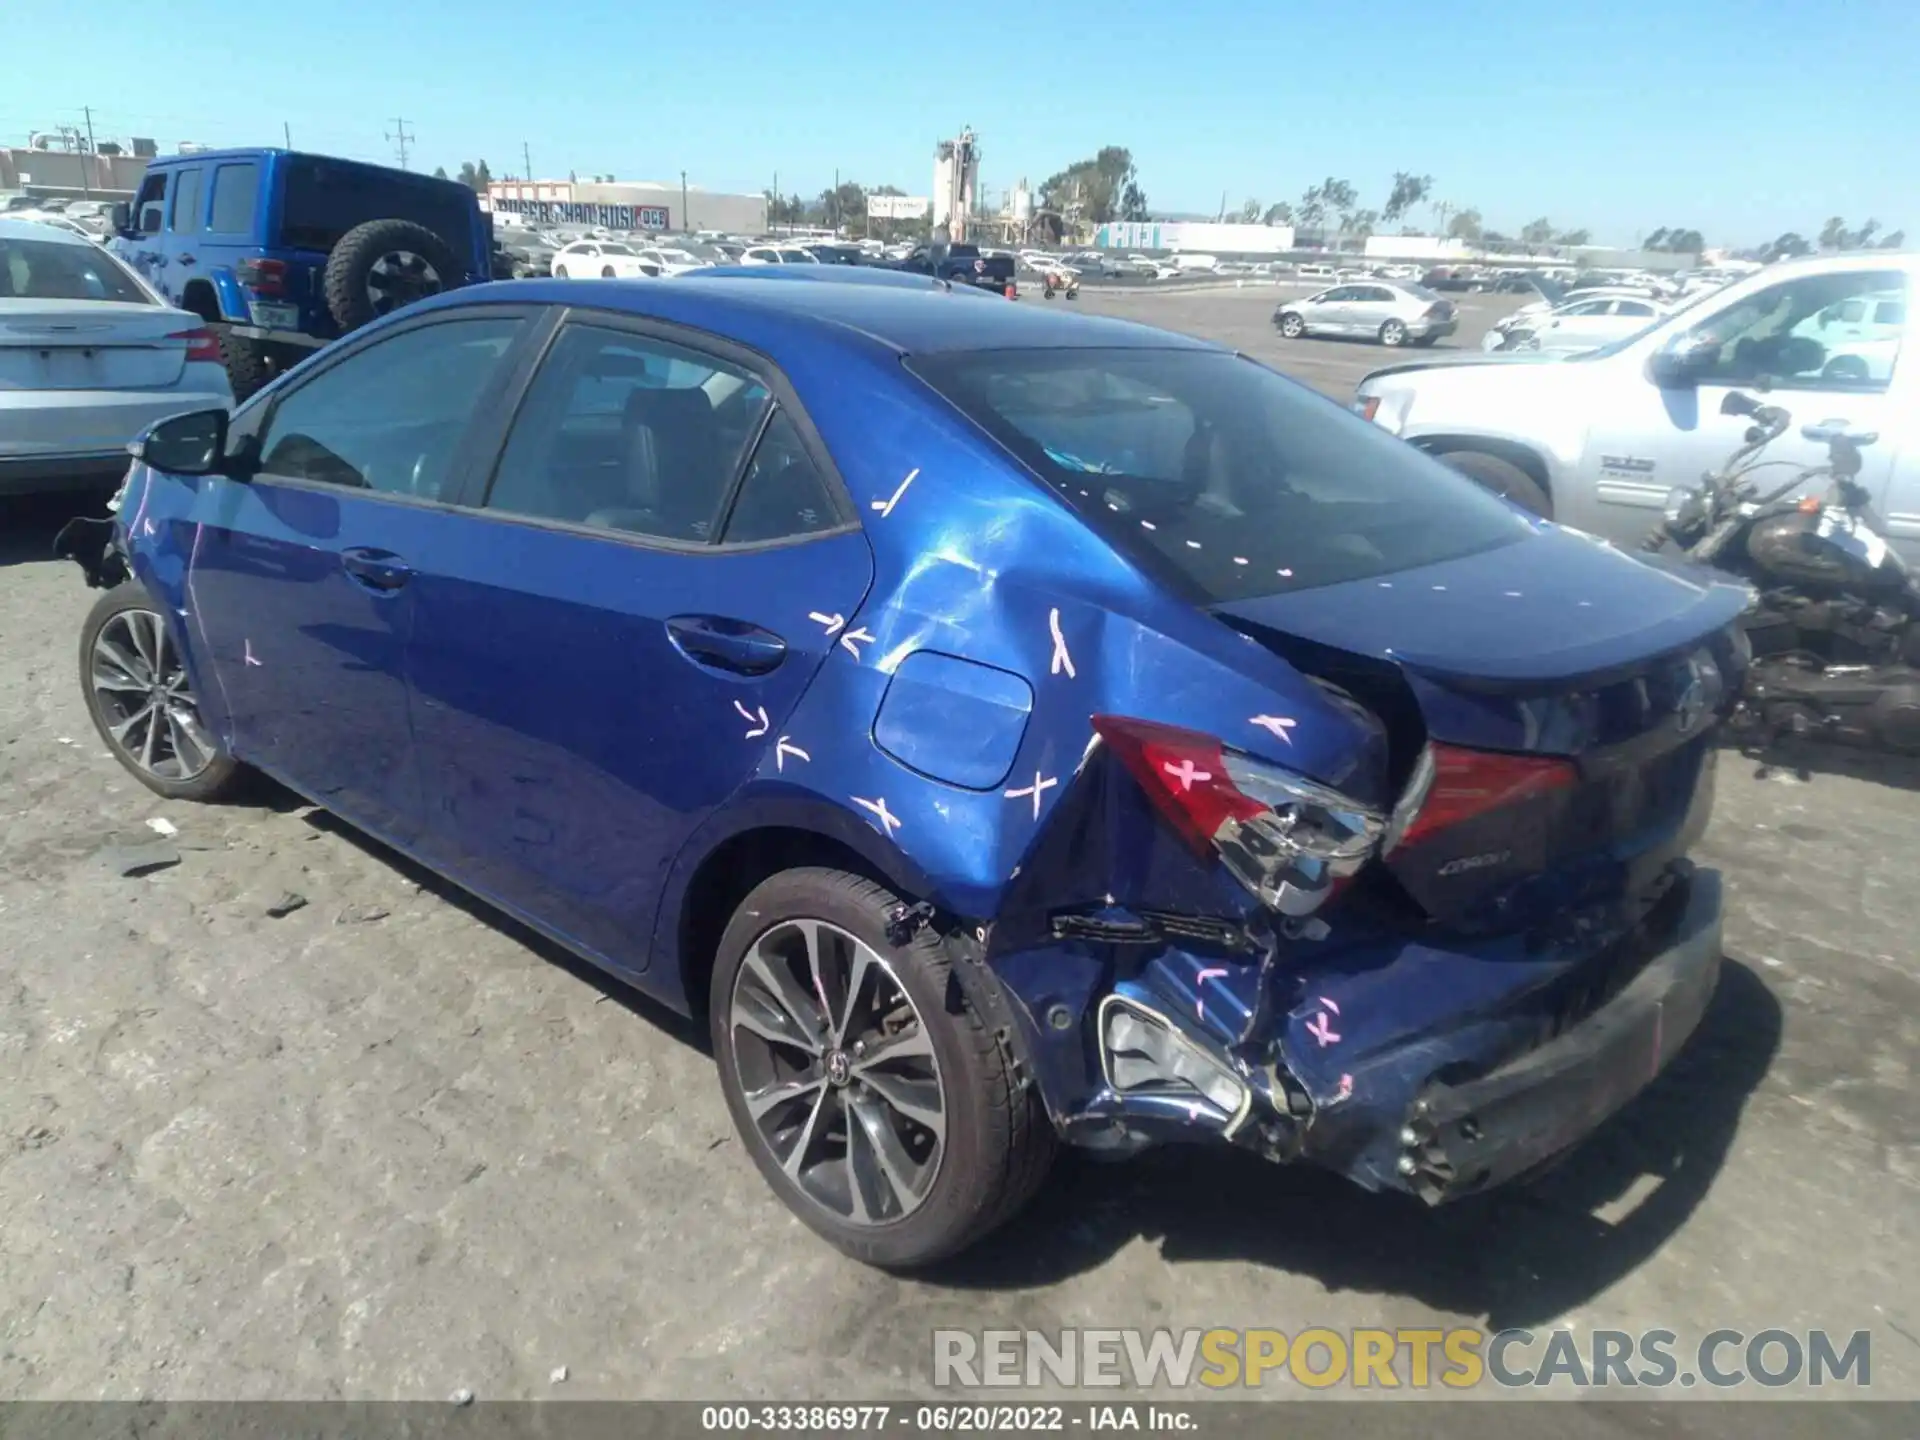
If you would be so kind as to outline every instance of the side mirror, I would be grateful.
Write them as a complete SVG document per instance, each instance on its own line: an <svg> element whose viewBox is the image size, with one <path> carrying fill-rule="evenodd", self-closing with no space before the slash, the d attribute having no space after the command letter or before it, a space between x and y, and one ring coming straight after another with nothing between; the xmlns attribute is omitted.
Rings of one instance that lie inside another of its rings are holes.
<svg viewBox="0 0 1920 1440"><path fill-rule="evenodd" d="M1710 332L1684 331L1671 337L1656 350L1649 360L1649 377L1663 388L1694 388L1709 373L1719 358L1721 340Z"/></svg>
<svg viewBox="0 0 1920 1440"><path fill-rule="evenodd" d="M111 226L116 233L126 234L132 228L131 211L128 202L122 201L113 203L110 213Z"/></svg>
<svg viewBox="0 0 1920 1440"><path fill-rule="evenodd" d="M186 476L207 475L224 472L228 434L228 414L225 410L211 409L174 416L148 427L129 446L129 451L138 462L168 473Z"/></svg>

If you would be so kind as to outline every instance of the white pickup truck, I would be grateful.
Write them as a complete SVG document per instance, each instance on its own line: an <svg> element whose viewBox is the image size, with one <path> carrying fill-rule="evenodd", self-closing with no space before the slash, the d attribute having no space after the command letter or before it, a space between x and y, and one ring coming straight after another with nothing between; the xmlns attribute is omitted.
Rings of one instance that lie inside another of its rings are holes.
<svg viewBox="0 0 1920 1440"><path fill-rule="evenodd" d="M1357 412L1536 512L1622 545L1634 545L1654 527L1672 488L1693 485L1741 442L1748 421L1720 414L1720 401L1730 389L1747 390L1791 411L1797 423L1767 451L1768 459L1807 465L1825 461L1825 448L1800 436L1799 425L1836 419L1876 434L1861 477L1894 545L1908 562L1920 567L1920 349L1902 354L1909 295L1920 275L1920 254L1862 252L1781 263L1706 295L1639 332L1592 352L1566 356L1490 354L1420 357L1374 371L1357 388Z"/></svg>

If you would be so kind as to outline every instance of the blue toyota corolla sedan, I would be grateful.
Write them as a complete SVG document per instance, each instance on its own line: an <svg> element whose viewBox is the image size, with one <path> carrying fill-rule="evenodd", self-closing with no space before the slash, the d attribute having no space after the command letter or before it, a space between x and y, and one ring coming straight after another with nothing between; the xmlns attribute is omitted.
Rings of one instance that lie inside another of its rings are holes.
<svg viewBox="0 0 1920 1440"><path fill-rule="evenodd" d="M352 335L239 408L169 419L142 437L109 543L83 559L103 594L81 637L81 680L98 729L128 769L163 796L210 800L260 770L648 993L709 1020L721 1087L748 1152L785 1204L847 1254L896 1268L954 1253L1018 1211L1061 1142L1120 1156L1163 1141L1219 1142L1439 1202L1523 1176L1570 1147L1660 1072L1704 1012L1720 966L1719 880L1685 860L1711 808L1714 728L1745 667L1739 587L1533 519L1312 392L1230 351L1157 330L915 285L720 278L700 283L521 282L442 295Z"/></svg>

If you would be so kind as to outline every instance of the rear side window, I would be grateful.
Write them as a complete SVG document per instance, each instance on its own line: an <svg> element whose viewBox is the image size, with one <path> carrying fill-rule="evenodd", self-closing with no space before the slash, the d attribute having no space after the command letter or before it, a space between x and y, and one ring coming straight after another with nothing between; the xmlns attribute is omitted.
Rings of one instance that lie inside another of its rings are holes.
<svg viewBox="0 0 1920 1440"><path fill-rule="evenodd" d="M188 234L199 233L203 171L197 167L177 172L168 227L175 233Z"/></svg>
<svg viewBox="0 0 1920 1440"><path fill-rule="evenodd" d="M833 528L839 521L837 510L819 470L802 443L797 429L784 411L777 411L771 418L750 461L723 534L724 543L745 544L802 536Z"/></svg>
<svg viewBox="0 0 1920 1440"><path fill-rule="evenodd" d="M214 175L211 212L207 227L212 233L232 235L250 234L254 228L258 174L258 164L249 162L217 166Z"/></svg>
<svg viewBox="0 0 1920 1440"><path fill-rule="evenodd" d="M1135 562L1198 603L1212 603L1389 574L1514 543L1530 531L1527 521L1478 486L1313 392L1238 356L1206 350L1122 349L960 352L914 359L912 369L986 429L1067 502L1096 533Z"/></svg>
<svg viewBox="0 0 1920 1440"><path fill-rule="evenodd" d="M590 325L569 325L550 350L516 418L486 502L490 510L686 543L711 542L746 446L768 402L766 388L751 375L714 358L653 338Z"/></svg>
<svg viewBox="0 0 1920 1440"><path fill-rule="evenodd" d="M100 247L85 242L51 241L0 236L0 300L104 300L147 305L154 303L119 261Z"/></svg>
<svg viewBox="0 0 1920 1440"><path fill-rule="evenodd" d="M415 222L436 234L462 258L470 247L474 216L472 196L456 184L421 176L408 176L348 162L309 156L294 156L285 167L281 228L283 241L287 246L329 251L350 230L367 221L393 219Z"/></svg>

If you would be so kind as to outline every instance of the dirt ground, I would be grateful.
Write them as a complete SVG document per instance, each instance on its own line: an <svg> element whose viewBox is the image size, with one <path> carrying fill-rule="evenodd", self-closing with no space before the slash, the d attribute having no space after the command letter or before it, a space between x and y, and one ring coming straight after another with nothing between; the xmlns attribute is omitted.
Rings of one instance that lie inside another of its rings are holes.
<svg viewBox="0 0 1920 1440"><path fill-rule="evenodd" d="M1450 1325L1645 1329L1870 1329L1874 1394L1920 1398L1920 1185L1911 1071L1920 1031L1920 780L1908 772L1833 762L1800 783L1724 754L1718 812L1698 858L1726 873L1728 967L1707 1021L1673 1069L1572 1159L1531 1186L1436 1212L1230 1153L1167 1153L1113 1169L1068 1159L1026 1218L934 1276L903 1281L845 1262L784 1213L735 1141L702 1042L678 1022L280 791L218 809L160 803L108 759L86 719L76 678L76 631L92 597L72 567L43 557L63 505L31 504L0 518L0 1399L395 1397L873 1397L929 1394L932 1327ZM1080 302L1253 343L1271 298L1224 290L1186 297L1102 296ZM111 863L117 844L154 842L153 818L175 825L178 863L133 878ZM1335 392L1372 357L1323 341L1292 361Z"/></svg>

